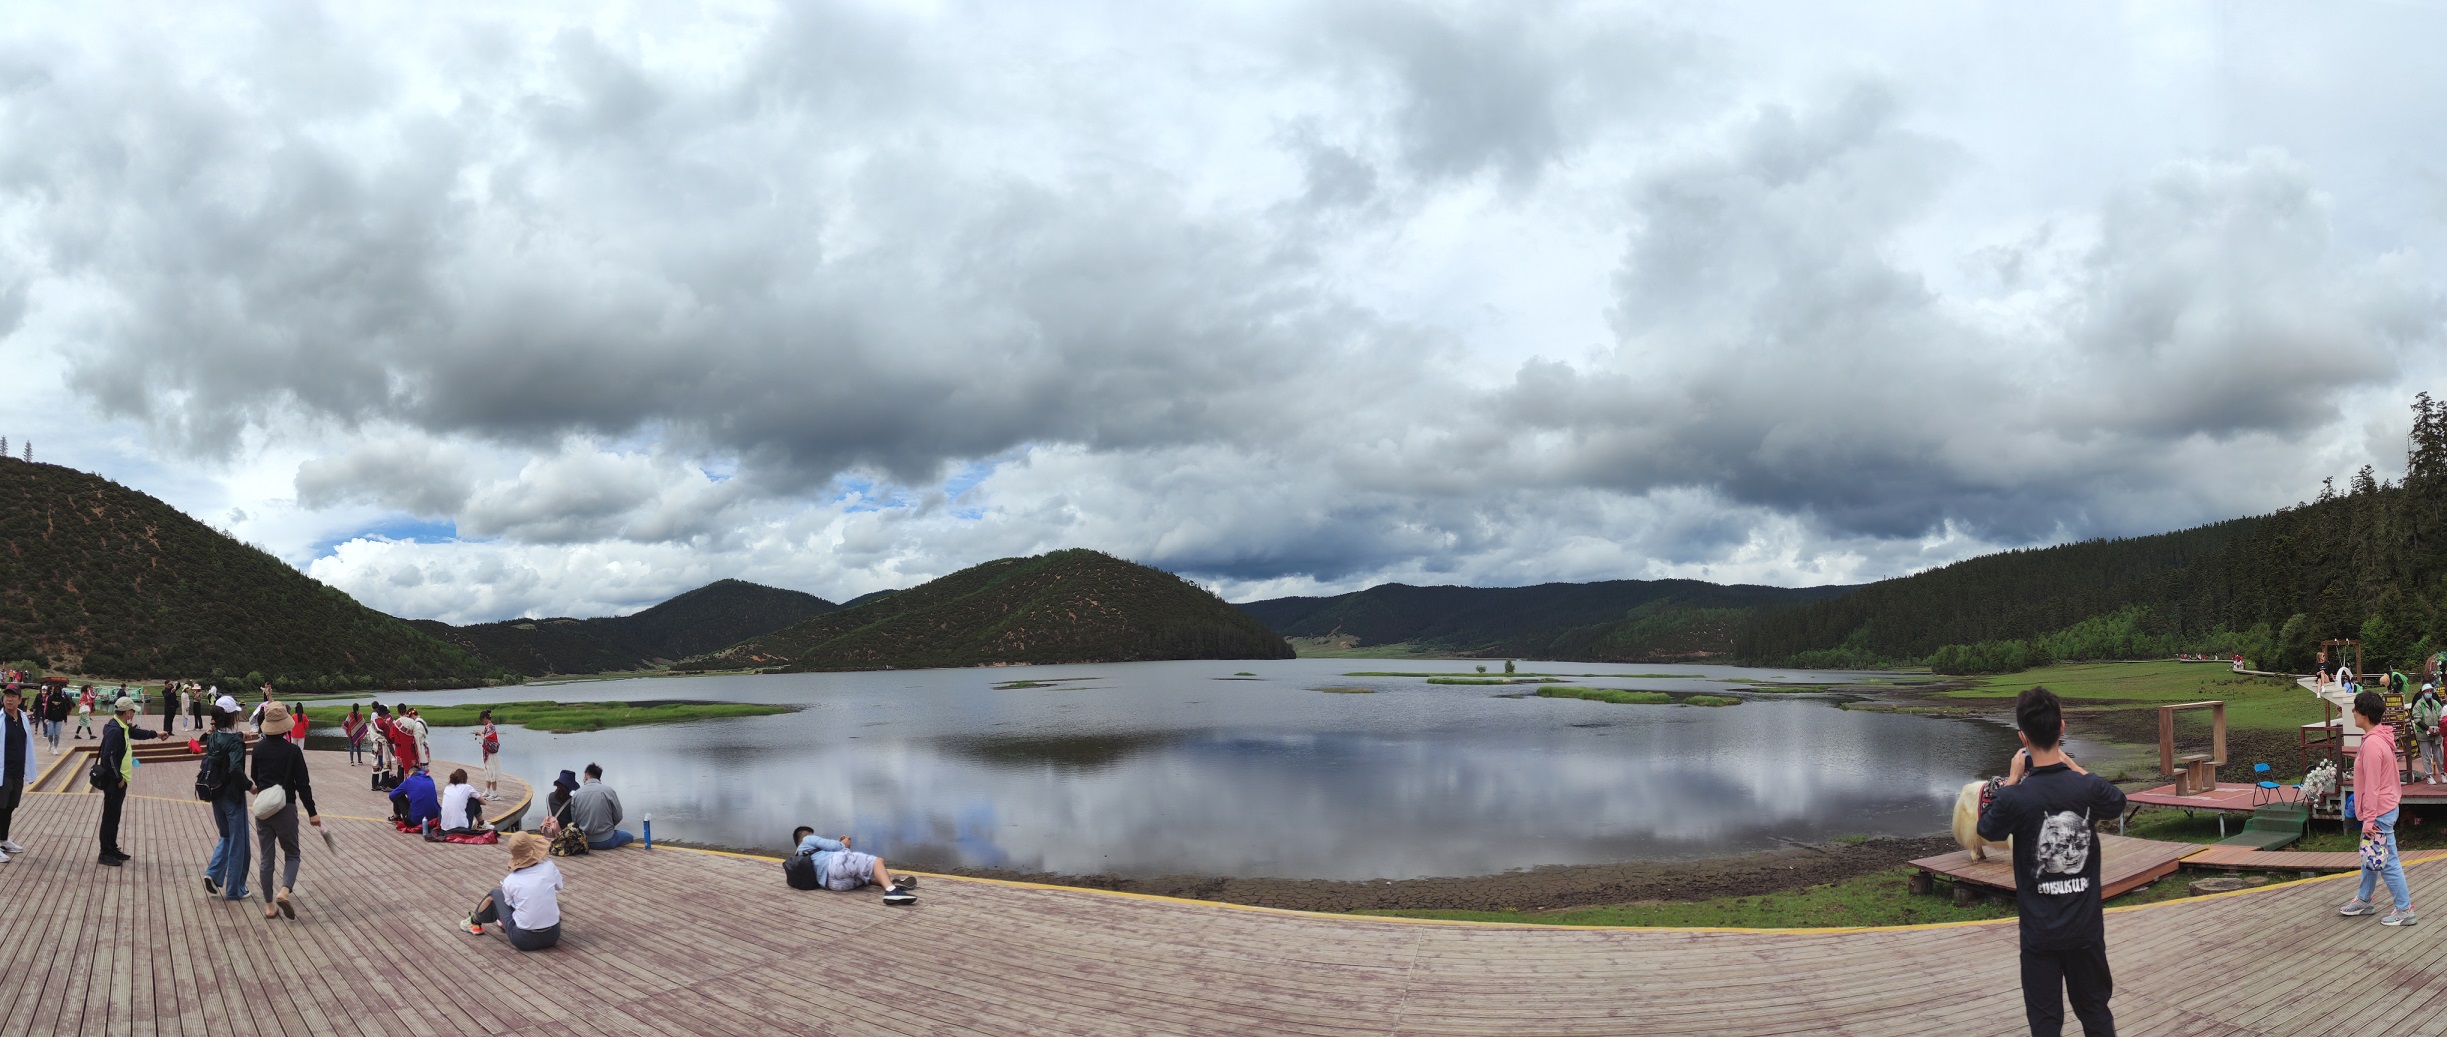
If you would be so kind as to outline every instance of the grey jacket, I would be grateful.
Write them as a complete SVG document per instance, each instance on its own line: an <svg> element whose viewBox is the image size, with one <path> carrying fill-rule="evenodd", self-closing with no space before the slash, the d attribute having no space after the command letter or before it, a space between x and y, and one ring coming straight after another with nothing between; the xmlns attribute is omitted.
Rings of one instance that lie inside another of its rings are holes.
<svg viewBox="0 0 2447 1037"><path fill-rule="evenodd" d="M589 839L601 839L613 831L623 819L621 803L616 793L607 785L598 780L586 780L570 799L570 811L573 820Z"/></svg>

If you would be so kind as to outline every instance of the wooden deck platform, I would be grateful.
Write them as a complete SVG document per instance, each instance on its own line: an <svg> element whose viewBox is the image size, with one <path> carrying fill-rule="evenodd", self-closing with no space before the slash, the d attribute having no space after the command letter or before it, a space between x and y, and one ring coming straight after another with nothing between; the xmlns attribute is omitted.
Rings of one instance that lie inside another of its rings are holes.
<svg viewBox="0 0 2447 1037"><path fill-rule="evenodd" d="M788 892L772 861L667 849L627 849L564 861L566 939L557 950L526 955L451 926L505 866L500 848L426 844L386 828L379 800L332 754L315 753L319 792L340 851L309 844L295 921L264 922L255 907L207 899L198 876L212 838L209 809L185 795L186 768L166 763L142 769L122 840L137 859L121 869L94 865L95 795L29 795L13 834L31 850L0 869L12 937L0 943L0 1034L255 1037L770 1035L1447 1035L1814 1034L1951 1037L2023 1033L2014 921L1885 930L1768 932L1480 926L1303 914L1015 884L930 877L918 907L886 909L874 895ZM2357 1033L2431 1033L2447 1025L2447 946L2425 934L2335 915L2350 880L2306 880L2214 897L2109 910L2106 922L2122 1033L2158 1036L2329 1033L2342 1020L2337 962L2384 962L2385 981L2350 1005ZM2412 865L2417 899L2432 903L2447 861Z"/></svg>
<svg viewBox="0 0 2447 1037"><path fill-rule="evenodd" d="M2128 804L2167 807L2201 811L2249 813L2256 809L2259 789L2252 783L2220 782L2215 790L2193 795L2178 795L2174 793L2175 785L2170 784L2127 794Z"/></svg>
<svg viewBox="0 0 2447 1037"><path fill-rule="evenodd" d="M2181 860L2183 867L2221 870L2306 871L2354 871L2360 868L2359 853L2351 851L2326 852L2253 850L2247 847L2213 845ZM2416 850L2402 854L2407 865L2433 860L2447 860L2447 850Z"/></svg>
<svg viewBox="0 0 2447 1037"><path fill-rule="evenodd" d="M2175 872L2179 860L2203 849L2201 844L2166 842L2100 834L2102 897L2111 898ZM2010 852L1993 853L1984 861L1973 861L1968 851L1961 850L1909 862L1911 866L1936 877L2011 893L2016 887Z"/></svg>

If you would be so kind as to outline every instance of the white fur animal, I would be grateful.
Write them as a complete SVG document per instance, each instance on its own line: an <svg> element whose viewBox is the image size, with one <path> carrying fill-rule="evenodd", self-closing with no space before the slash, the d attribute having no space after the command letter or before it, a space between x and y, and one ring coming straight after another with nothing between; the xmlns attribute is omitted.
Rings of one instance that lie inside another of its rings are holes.
<svg viewBox="0 0 2447 1037"><path fill-rule="evenodd" d="M1986 781L1973 781L1963 786L1954 808L1952 832L1958 842L1976 861L1985 860L1991 850L2010 854L2011 840L1990 842L1979 837L1977 833L1980 795Z"/></svg>

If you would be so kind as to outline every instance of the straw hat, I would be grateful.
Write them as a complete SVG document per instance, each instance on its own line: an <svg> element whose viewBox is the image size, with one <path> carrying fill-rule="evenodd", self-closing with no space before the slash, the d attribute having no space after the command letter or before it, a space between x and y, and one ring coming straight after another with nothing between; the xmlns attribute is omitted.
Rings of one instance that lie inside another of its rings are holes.
<svg viewBox="0 0 2447 1037"><path fill-rule="evenodd" d="M542 862L547 858L550 844L544 837L533 833L519 832L510 835L507 841L513 871L523 869Z"/></svg>
<svg viewBox="0 0 2447 1037"><path fill-rule="evenodd" d="M294 723L285 704L273 701L265 706L261 722L261 734L269 736L287 735L292 730Z"/></svg>

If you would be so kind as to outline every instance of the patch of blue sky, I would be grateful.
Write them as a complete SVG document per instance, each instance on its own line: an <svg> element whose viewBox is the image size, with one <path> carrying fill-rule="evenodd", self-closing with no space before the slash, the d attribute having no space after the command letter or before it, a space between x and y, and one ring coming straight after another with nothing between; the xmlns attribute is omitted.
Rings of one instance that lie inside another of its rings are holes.
<svg viewBox="0 0 2447 1037"><path fill-rule="evenodd" d="M837 478L832 503L843 505L843 511L851 513L877 511L889 508L905 508L914 506L917 502L903 489L860 477L844 477Z"/></svg>
<svg viewBox="0 0 2447 1037"><path fill-rule="evenodd" d="M459 539L454 520L425 520L402 516L328 538L315 545L317 555L326 554L338 544L359 538L421 543L453 542Z"/></svg>

